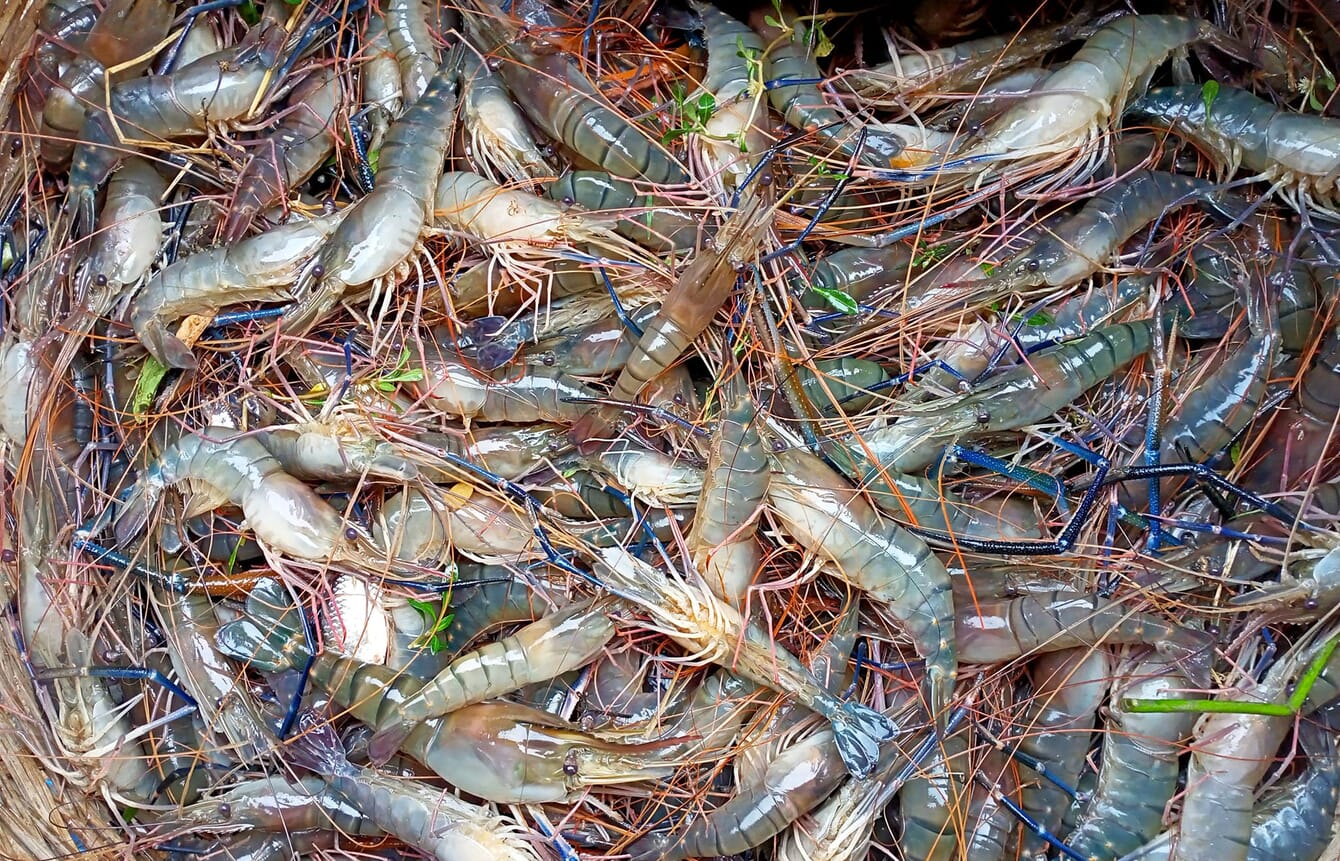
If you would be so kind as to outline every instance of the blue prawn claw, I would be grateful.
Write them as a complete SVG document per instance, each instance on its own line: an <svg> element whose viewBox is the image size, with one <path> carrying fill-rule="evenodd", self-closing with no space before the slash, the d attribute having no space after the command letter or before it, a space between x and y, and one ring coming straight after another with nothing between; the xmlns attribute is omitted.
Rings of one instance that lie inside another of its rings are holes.
<svg viewBox="0 0 1340 861"><path fill-rule="evenodd" d="M890 739L898 732L898 728L891 719L877 711L859 703L847 702L830 719L838 751L849 773L857 779L864 779L872 772L879 759L879 743Z"/></svg>

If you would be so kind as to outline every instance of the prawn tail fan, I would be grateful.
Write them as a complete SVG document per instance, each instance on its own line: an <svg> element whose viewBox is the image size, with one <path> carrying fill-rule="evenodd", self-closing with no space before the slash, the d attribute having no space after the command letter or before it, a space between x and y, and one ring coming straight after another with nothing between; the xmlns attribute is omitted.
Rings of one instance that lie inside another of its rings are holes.
<svg viewBox="0 0 1340 861"><path fill-rule="evenodd" d="M257 584L246 599L246 617L220 627L215 642L222 653L246 663L261 672L276 672L300 667L309 656L303 635L300 613L279 581L266 579Z"/></svg>

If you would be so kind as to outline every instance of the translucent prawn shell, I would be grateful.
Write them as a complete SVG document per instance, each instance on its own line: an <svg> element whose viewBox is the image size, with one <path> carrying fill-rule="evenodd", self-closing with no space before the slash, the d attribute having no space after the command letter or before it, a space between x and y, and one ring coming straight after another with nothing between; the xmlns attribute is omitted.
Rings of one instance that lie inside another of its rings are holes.
<svg viewBox="0 0 1340 861"><path fill-rule="evenodd" d="M384 599L384 590L379 586L352 575L343 575L335 582L323 624L324 645L343 655L367 663L385 665L389 654L392 636L392 619Z"/></svg>

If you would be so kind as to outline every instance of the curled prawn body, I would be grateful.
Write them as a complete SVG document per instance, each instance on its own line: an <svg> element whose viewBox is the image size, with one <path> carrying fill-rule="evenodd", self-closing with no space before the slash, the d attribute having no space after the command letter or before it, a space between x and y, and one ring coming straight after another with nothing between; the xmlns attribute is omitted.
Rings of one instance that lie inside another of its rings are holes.
<svg viewBox="0 0 1340 861"><path fill-rule="evenodd" d="M433 488L431 497L418 489L410 488L387 499L381 507L373 535L379 546L384 546L397 558L409 561L447 561L452 550L487 559L530 557L539 552L531 524L503 502L493 497L457 487L450 489Z"/></svg>
<svg viewBox="0 0 1340 861"><path fill-rule="evenodd" d="M751 82L748 61L763 56L766 47L760 37L743 23L725 14L709 3L691 0L690 5L700 17L708 54L707 66L703 79L703 88L713 95L714 109L698 138L711 169L720 175L726 188L738 187L747 177L767 143L766 135L761 126L765 113L762 108L762 95Z"/></svg>
<svg viewBox="0 0 1340 861"><path fill-rule="evenodd" d="M609 475L630 494L658 506L691 505L699 499L704 486L704 472L700 467L684 462L680 459L627 440L618 440L594 455L584 458L597 470Z"/></svg>
<svg viewBox="0 0 1340 861"><path fill-rule="evenodd" d="M462 113L470 143L470 150L485 171L500 181L527 183L537 178L553 175L554 171L539 148L501 78L493 72L472 53L467 51L462 57Z"/></svg>
<svg viewBox="0 0 1340 861"><path fill-rule="evenodd" d="M346 533L352 531L339 513L302 482L288 474L258 439L241 435L229 428L211 427L185 437L170 447L142 478L136 489L135 504L128 504L116 523L118 538L126 540L143 526L149 507L166 488L189 481L199 497L189 515L227 503L240 507L259 540L269 547L303 560L362 560L357 532L352 540Z"/></svg>
<svg viewBox="0 0 1340 861"><path fill-rule="evenodd" d="M878 515L851 486L813 455L795 449L772 454L773 469L767 499L793 538L834 563L840 577L888 606L894 617L905 624L919 654L926 659L928 689L932 713L940 717L949 703L959 659L953 621L953 601L949 573L922 540Z"/></svg>
<svg viewBox="0 0 1340 861"><path fill-rule="evenodd" d="M224 245L196 253L167 267L152 276L132 303L129 318L139 340L166 367L192 369L197 361L187 346L168 330L172 322L189 315L212 315L225 305L249 301L274 302L291 299L290 288L308 259L333 235L346 216L347 211L284 225L234 244Z"/></svg>
<svg viewBox="0 0 1340 861"><path fill-rule="evenodd" d="M1340 122L1333 118L1302 114L1277 107L1246 91L1223 86L1208 110L1199 86L1180 86L1153 89L1130 107L1131 116L1174 130L1211 152L1228 176L1241 167L1253 172L1262 180L1292 188L1296 194L1286 197L1295 207L1308 206L1334 214L1340 204Z"/></svg>

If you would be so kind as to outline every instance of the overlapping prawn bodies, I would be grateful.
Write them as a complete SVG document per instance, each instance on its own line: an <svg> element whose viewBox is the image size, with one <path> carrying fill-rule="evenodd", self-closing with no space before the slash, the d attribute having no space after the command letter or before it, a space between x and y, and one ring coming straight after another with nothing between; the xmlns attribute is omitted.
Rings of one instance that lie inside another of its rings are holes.
<svg viewBox="0 0 1340 861"><path fill-rule="evenodd" d="M432 217L433 200L454 125L457 64L449 57L433 76L426 91L391 128L381 149L375 189L352 206L339 227L324 245L305 275L306 281L297 291L299 303L285 318L285 330L294 335L304 334L335 306L349 288L364 286L392 272L410 257Z"/></svg>
<svg viewBox="0 0 1340 861"><path fill-rule="evenodd" d="M1199 86L1187 85L1154 89L1130 106L1131 116L1169 128L1209 150L1228 175L1243 167L1256 173L1257 178L1294 190L1287 198L1298 208L1306 204L1335 214L1340 203L1340 120L1283 110L1241 89L1223 86L1208 107Z"/></svg>
<svg viewBox="0 0 1340 861"><path fill-rule="evenodd" d="M1120 18L1097 31L1066 65L1054 72L1034 88L1027 99L991 123L980 142L957 154L975 173L986 165L1059 155L1069 156L1076 150L1100 138L1111 120L1120 116L1129 94L1146 87L1153 72L1168 56L1194 42L1207 41L1234 54L1237 49L1225 34L1204 21L1165 15L1134 15Z"/></svg>
<svg viewBox="0 0 1340 861"><path fill-rule="evenodd" d="M290 223L234 244L224 245L195 254L157 272L137 295L130 312L130 321L141 343L166 367L193 369L197 363L189 348L167 329L171 323L187 315L211 315L225 304L244 301L275 302L291 299L290 287L313 253L334 234L346 216L346 211Z"/></svg>
<svg viewBox="0 0 1340 861"><path fill-rule="evenodd" d="M839 576L888 606L893 615L905 624L919 654L926 658L928 689L932 713L942 717L952 692L958 661L953 621L953 600L948 572L922 540L880 517L845 481L814 456L795 450L773 453L773 472L768 491L768 501L789 532L806 547L810 547L834 563Z"/></svg>
<svg viewBox="0 0 1340 861"><path fill-rule="evenodd" d="M197 492L195 511L208 510L226 502L240 507L261 541L275 550L303 559L320 560L359 559L357 533L352 541L345 532L351 531L340 514L305 484L285 472L271 453L257 440L228 428L212 427L187 436L169 448L136 487L137 501L128 504L116 524L118 533L127 537L142 528L148 509L167 487L190 481Z"/></svg>

